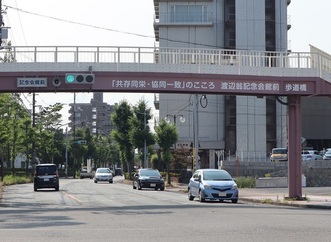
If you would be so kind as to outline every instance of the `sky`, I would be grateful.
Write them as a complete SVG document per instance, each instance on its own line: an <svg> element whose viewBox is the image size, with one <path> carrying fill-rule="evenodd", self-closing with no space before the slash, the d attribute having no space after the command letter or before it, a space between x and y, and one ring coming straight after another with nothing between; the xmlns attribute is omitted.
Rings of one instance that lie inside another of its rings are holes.
<svg viewBox="0 0 331 242"><path fill-rule="evenodd" d="M153 47L155 43L153 25L154 11L153 0L95 0L91 1L61 0L2 0L3 9L6 13L2 15L6 27L10 27L8 40L12 42L12 46L126 46ZM288 32L289 48L294 52L309 52L309 44L313 45L322 50L331 54L330 32L327 28L331 22L331 0L292 0L288 8L289 23L293 26ZM104 101L111 105L125 100L134 105L141 99L145 99L150 107L153 107L154 94L140 93L104 93ZM56 102L65 104L62 114L64 121L68 119L68 104L74 102L73 93L40 94L36 96L37 105L47 106ZM92 93L77 93L76 102L89 102L92 97ZM28 108L31 108L32 95L25 94L23 98Z"/></svg>

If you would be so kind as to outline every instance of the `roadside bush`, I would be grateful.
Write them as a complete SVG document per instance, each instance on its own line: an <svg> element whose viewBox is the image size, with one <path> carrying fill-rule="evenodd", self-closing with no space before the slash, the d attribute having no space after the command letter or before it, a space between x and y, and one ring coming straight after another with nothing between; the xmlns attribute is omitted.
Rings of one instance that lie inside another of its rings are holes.
<svg viewBox="0 0 331 242"><path fill-rule="evenodd" d="M238 177L237 179L236 177L236 182L238 186L238 188L255 188L256 183L255 182L255 178L253 177Z"/></svg>
<svg viewBox="0 0 331 242"><path fill-rule="evenodd" d="M8 175L4 177L3 184L6 185L21 184L28 183L32 182L32 177L18 176Z"/></svg>

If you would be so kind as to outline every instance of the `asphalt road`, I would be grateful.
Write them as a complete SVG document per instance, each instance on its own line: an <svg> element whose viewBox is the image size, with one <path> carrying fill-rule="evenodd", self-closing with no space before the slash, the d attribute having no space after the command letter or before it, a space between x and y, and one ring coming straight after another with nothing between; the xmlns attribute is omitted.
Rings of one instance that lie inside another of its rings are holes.
<svg viewBox="0 0 331 242"><path fill-rule="evenodd" d="M248 203L239 200L238 204L213 202L200 203L196 200L190 202L185 193L168 191L140 190L133 190L132 186L118 181L119 177L115 177L114 184L102 183L95 184L91 179L76 180L70 179L61 179L59 192L47 189L34 192L32 184L25 184L6 187L0 206L0 241L4 242L19 241L126 241L142 241L146 242L169 241L270 241L328 241L331 235L330 228L330 222L331 210L313 210L300 208Z"/></svg>

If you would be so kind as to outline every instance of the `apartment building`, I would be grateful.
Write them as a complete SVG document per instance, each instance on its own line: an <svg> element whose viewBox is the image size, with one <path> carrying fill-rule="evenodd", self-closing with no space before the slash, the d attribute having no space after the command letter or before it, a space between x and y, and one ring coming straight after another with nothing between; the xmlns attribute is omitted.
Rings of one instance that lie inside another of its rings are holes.
<svg viewBox="0 0 331 242"><path fill-rule="evenodd" d="M110 117L111 114L114 110L114 106L103 102L103 95L102 91L97 93L93 93L93 97L89 103L73 103L69 104L70 107L69 112L70 116L69 117L70 122L69 127L72 131L74 127L77 128L81 128L85 127L90 129L94 135L109 135L111 130L114 129Z"/></svg>
<svg viewBox="0 0 331 242"><path fill-rule="evenodd" d="M287 32L291 27L287 21L287 8L291 0L199 0L195 1L173 0L154 0L155 17L154 26L156 41L160 47L224 49L230 52L234 49L241 50L274 51L287 51ZM274 97L237 96L217 95L207 95L199 94L198 121L198 130L200 167L218 167L218 151L224 152L226 157L236 158L240 160L266 160L273 147L286 147L287 141L286 106L277 101ZM176 148L189 148L195 136L193 120L193 104L194 95L186 94L159 94L154 106L159 109L159 120L166 117L176 123L179 134L179 141ZM185 122L180 122L176 117L185 117Z"/></svg>

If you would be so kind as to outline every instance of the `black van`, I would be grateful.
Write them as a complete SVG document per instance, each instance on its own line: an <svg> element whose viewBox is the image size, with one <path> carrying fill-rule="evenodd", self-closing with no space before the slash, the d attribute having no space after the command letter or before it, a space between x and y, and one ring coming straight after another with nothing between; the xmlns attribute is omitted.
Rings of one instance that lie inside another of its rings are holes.
<svg viewBox="0 0 331 242"><path fill-rule="evenodd" d="M40 165L36 165L34 177L34 191L36 191L40 188L53 188L56 190L54 191L59 191L59 177L57 167L55 164L38 164Z"/></svg>

